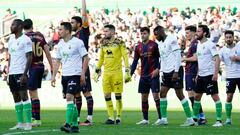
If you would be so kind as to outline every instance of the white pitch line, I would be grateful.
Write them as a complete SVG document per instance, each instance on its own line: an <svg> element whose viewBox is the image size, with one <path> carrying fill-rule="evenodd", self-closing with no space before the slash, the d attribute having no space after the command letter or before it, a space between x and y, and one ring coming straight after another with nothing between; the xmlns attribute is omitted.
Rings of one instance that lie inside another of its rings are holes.
<svg viewBox="0 0 240 135"><path fill-rule="evenodd" d="M50 130L42 130L28 131L17 132L2 134L5 135L13 135L24 134L37 133L51 132L57 132L61 130L57 129L50 129L52 130L48 129Z"/></svg>

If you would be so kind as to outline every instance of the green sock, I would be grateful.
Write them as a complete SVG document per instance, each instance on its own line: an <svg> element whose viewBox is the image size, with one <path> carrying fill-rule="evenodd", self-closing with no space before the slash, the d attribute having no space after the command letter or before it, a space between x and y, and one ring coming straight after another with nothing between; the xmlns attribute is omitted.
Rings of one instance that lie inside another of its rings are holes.
<svg viewBox="0 0 240 135"><path fill-rule="evenodd" d="M192 116L191 112L188 101L185 97L181 102L186 116L188 117L186 118L191 118Z"/></svg>
<svg viewBox="0 0 240 135"><path fill-rule="evenodd" d="M232 104L231 102L226 102L225 105L226 115L228 119L232 119L231 118Z"/></svg>
<svg viewBox="0 0 240 135"><path fill-rule="evenodd" d="M167 118L167 99L165 98L160 98L160 110L162 118Z"/></svg>
<svg viewBox="0 0 240 135"><path fill-rule="evenodd" d="M72 101L68 103L67 104L66 117L66 123L70 125L71 124L73 119L73 115L75 111L74 110L74 106L75 108L73 101Z"/></svg>
<svg viewBox="0 0 240 135"><path fill-rule="evenodd" d="M195 99L193 109L193 118L198 119L198 116L201 104L200 101L196 101Z"/></svg>
<svg viewBox="0 0 240 135"><path fill-rule="evenodd" d="M76 106L74 106L73 111L73 118L72 122L73 126L77 126L78 128L78 112Z"/></svg>
<svg viewBox="0 0 240 135"><path fill-rule="evenodd" d="M23 104L23 112L26 119L26 123L31 123L32 113L32 108L31 103L28 99L28 101L24 101Z"/></svg>
<svg viewBox="0 0 240 135"><path fill-rule="evenodd" d="M222 120L221 116L222 118L222 104L220 100L216 102L215 101L216 109L216 119L218 120Z"/></svg>
<svg viewBox="0 0 240 135"><path fill-rule="evenodd" d="M19 123L23 123L23 106L22 102L17 102L19 103L15 103L15 108L17 119L18 124Z"/></svg>

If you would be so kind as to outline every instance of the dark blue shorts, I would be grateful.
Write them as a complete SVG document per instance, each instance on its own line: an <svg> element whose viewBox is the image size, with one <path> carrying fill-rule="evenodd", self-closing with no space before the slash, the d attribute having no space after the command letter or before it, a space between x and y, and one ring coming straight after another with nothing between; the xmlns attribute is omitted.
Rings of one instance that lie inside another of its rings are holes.
<svg viewBox="0 0 240 135"><path fill-rule="evenodd" d="M20 81L20 79L22 75L23 74L15 74L13 75L9 75L9 83L10 91L12 92L19 91L23 91L27 90L27 84L22 84L21 86Z"/></svg>
<svg viewBox="0 0 240 135"><path fill-rule="evenodd" d="M226 93L235 93L236 87L237 85L239 90L240 90L240 78L227 78L226 81Z"/></svg>
<svg viewBox="0 0 240 135"><path fill-rule="evenodd" d="M36 89L41 88L41 85L44 72L44 65L40 65L40 66L32 68L29 69L29 73L28 86L28 90L38 90Z"/></svg>
<svg viewBox="0 0 240 135"><path fill-rule="evenodd" d="M198 76L197 81L195 92L198 93L206 93L207 95L211 95L218 94L218 82L216 81L212 81L212 79L213 75L209 75L207 76L203 76L205 77Z"/></svg>
<svg viewBox="0 0 240 135"><path fill-rule="evenodd" d="M178 79L176 81L172 81L172 77L174 73L174 71L173 71L169 73L165 73L163 72L162 80L161 85L162 86L169 87L167 88L182 89L183 87L183 73L184 75L183 71L183 67L182 66L179 68L178 75Z"/></svg>
<svg viewBox="0 0 240 135"><path fill-rule="evenodd" d="M185 76L185 83L186 91L194 91L196 87L196 80L195 82L196 75L188 74L186 75Z"/></svg>
<svg viewBox="0 0 240 135"><path fill-rule="evenodd" d="M156 93L160 92L160 83L159 76L153 78L149 77L140 77L138 91L140 93L145 94L150 92L150 88L152 92L152 93Z"/></svg>
<svg viewBox="0 0 240 135"><path fill-rule="evenodd" d="M73 76L62 76L62 80L61 82L63 89L63 93L64 97L67 93L74 95L80 92L81 91L80 82L80 75L75 75Z"/></svg>
<svg viewBox="0 0 240 135"><path fill-rule="evenodd" d="M92 91L91 83L91 79L90 72L89 68L88 68L85 74L85 78L86 84L85 86L80 86L83 88L81 88L83 93L90 91Z"/></svg>

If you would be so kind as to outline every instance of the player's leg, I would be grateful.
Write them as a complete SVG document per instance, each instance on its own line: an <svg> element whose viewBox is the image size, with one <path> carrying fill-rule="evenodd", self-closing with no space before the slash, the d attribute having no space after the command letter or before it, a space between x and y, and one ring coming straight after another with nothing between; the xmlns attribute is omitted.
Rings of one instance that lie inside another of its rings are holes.
<svg viewBox="0 0 240 135"><path fill-rule="evenodd" d="M235 79L227 79L226 82L226 89L227 97L225 105L226 115L227 119L226 120L225 125L231 125L232 123L231 115L232 109L232 101L233 97L236 87L237 83L233 80Z"/></svg>
<svg viewBox="0 0 240 135"><path fill-rule="evenodd" d="M140 120L142 121L135 123L138 125L142 125L149 124L148 115L149 106L148 99L149 94L150 90L150 83L149 79L151 78L144 77L140 77L138 89L138 93L141 93L141 97L142 109L143 120Z"/></svg>
<svg viewBox="0 0 240 135"><path fill-rule="evenodd" d="M158 117L157 121L152 125L159 125L160 123L161 118L160 105L160 85L159 76L156 77L151 79L151 87L153 98L155 102L156 110L157 108Z"/></svg>
<svg viewBox="0 0 240 135"><path fill-rule="evenodd" d="M19 93L18 90L19 87L17 82L17 78L15 78L15 75L9 75L9 87L13 97L15 104L15 110L17 119L17 123L16 126L15 126L11 128L9 128L9 130L24 129L23 118L23 106L21 98Z"/></svg>
<svg viewBox="0 0 240 135"><path fill-rule="evenodd" d="M119 73L115 74L113 77L112 75L112 80L113 84L112 87L115 94L116 102L116 115L117 113L116 120L116 124L121 124L122 109L123 107L122 99L123 85L123 77L122 73Z"/></svg>
<svg viewBox="0 0 240 135"><path fill-rule="evenodd" d="M65 79L64 85L66 82L67 87L66 92L66 100L67 104L66 117L66 121L65 125L60 128L63 131L68 132L66 133L73 132L79 132L78 123L77 119L78 115L77 109L74 103L74 96L78 93L80 92L80 76L70 76L66 77L63 77L64 81Z"/></svg>
<svg viewBox="0 0 240 135"><path fill-rule="evenodd" d="M82 103L82 99L81 92L80 92L76 94L75 93L75 97L74 102L76 106L78 113L78 121L80 124L80 118Z"/></svg>
<svg viewBox="0 0 240 135"><path fill-rule="evenodd" d="M212 81L212 76L208 76L207 81L207 86L206 91L207 89L207 94L211 94L211 96L215 103L216 113L216 123L212 126L216 127L218 127L222 126L222 104L220 98L218 94L218 82L216 81Z"/></svg>
<svg viewBox="0 0 240 135"><path fill-rule="evenodd" d="M94 102L91 92L92 91L91 82L91 78L89 68L88 68L86 72L86 86L83 86L83 93L86 99L87 103L88 116L87 117L85 122L84 123L88 125L92 125L93 108Z"/></svg>
<svg viewBox="0 0 240 135"><path fill-rule="evenodd" d="M206 90L204 89L206 89L206 85L203 77L198 76L197 79L195 93L194 99L193 112L193 118L195 122L198 122L198 119L199 111L201 107L201 99L203 94Z"/></svg>
<svg viewBox="0 0 240 135"><path fill-rule="evenodd" d="M41 88L42 79L44 72L44 67L43 65L37 68L31 68L29 71L28 88L31 100L32 106L32 115L33 121L32 126L39 126L41 125L40 112L40 102L38 94L38 88Z"/></svg>
<svg viewBox="0 0 240 135"><path fill-rule="evenodd" d="M113 92L112 84L111 83L112 75L106 74L104 74L103 77L102 81L104 96L106 104L107 111L108 115L108 119L105 122L105 124L112 124L116 123L114 121L114 110L113 103L111 97L111 92Z"/></svg>

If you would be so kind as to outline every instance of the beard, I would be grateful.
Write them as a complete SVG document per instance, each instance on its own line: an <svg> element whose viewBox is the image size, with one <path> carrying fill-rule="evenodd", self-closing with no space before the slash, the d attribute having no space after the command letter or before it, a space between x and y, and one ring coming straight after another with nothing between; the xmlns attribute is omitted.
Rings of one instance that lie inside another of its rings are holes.
<svg viewBox="0 0 240 135"><path fill-rule="evenodd" d="M201 36L197 35L197 40L199 40L203 39L203 35L199 35Z"/></svg>
<svg viewBox="0 0 240 135"><path fill-rule="evenodd" d="M233 41L226 41L227 45L231 46L233 43Z"/></svg>

